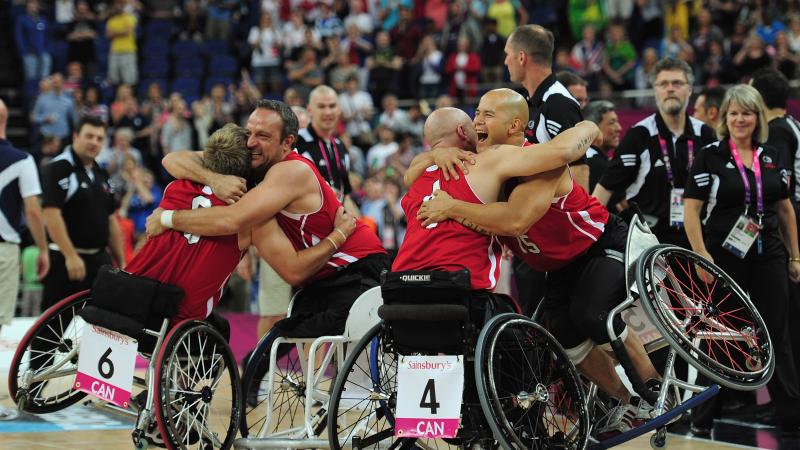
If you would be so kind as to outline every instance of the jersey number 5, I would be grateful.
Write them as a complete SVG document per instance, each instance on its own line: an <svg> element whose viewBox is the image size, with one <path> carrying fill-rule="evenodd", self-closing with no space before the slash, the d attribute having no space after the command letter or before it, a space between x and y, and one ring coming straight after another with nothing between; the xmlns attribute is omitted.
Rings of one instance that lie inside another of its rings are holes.
<svg viewBox="0 0 800 450"><path fill-rule="evenodd" d="M192 199L192 209L211 207L212 205L211 201L208 197L202 196L197 196ZM183 234L187 240L189 245L195 244L200 241L200 236L188 233Z"/></svg>
<svg viewBox="0 0 800 450"><path fill-rule="evenodd" d="M527 235L522 235L518 236L517 235L518 245L521 251L526 254L531 253L537 254L541 253L539 247L533 242L529 240Z"/></svg>

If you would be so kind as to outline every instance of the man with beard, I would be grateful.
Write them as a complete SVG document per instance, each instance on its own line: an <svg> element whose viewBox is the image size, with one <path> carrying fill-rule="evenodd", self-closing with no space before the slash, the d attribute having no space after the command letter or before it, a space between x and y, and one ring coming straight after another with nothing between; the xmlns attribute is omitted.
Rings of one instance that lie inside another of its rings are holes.
<svg viewBox="0 0 800 450"><path fill-rule="evenodd" d="M688 249L689 244L683 229L683 189L696 151L716 140L715 131L695 118L689 117L686 112L694 81L694 75L690 66L682 60L666 58L657 62L651 82L654 86L658 111L639 122L625 134L608 168L591 194L606 206L615 192L624 192L623 208L630 202L636 202L651 228L661 242L675 244Z"/></svg>

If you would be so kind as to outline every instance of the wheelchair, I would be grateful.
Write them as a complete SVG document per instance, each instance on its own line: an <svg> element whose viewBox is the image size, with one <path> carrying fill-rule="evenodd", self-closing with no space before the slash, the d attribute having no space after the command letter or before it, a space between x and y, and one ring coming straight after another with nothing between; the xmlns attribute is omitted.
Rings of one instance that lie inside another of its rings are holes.
<svg viewBox="0 0 800 450"><path fill-rule="evenodd" d="M9 375L9 392L20 410L36 414L58 411L86 399L87 394L76 389L81 342L87 329L100 327L136 339L138 356L148 361L144 378L134 375L133 386L141 389L121 406L97 398L85 403L136 420L132 436L135 448L142 449L154 444L172 449L227 449L232 446L243 410L243 402L237 364L226 339L212 323L186 319L170 327L170 319L175 313L184 293L180 289L103 267L93 288L67 297L45 311L23 338L13 357ZM138 304L133 306L126 299L136 299ZM100 284L111 289L97 290Z"/></svg>
<svg viewBox="0 0 800 450"><path fill-rule="evenodd" d="M343 334L310 338L292 338L278 336L278 329L273 329L260 340L245 368L242 378L242 385L245 393L254 394L252 404L247 404L240 427L242 437L234 442L235 448L326 448L329 442L323 438L328 419L327 413L333 381L352 347L378 320L377 312L382 303L380 287L376 286L362 293L351 306ZM287 316L291 317L292 302Z"/></svg>
<svg viewBox="0 0 800 450"><path fill-rule="evenodd" d="M589 419L579 375L561 347L546 330L528 318L514 313L499 313L503 306L494 303L494 297L481 298L470 291L468 272L406 272L389 274L383 286L384 305L378 310L382 321L371 328L350 352L333 386L328 414L329 448L492 448L499 444L505 448L523 446L537 448L583 448L588 440ZM408 434L408 419L401 415L404 401L433 411L446 408L448 385L429 379L422 390L405 390L404 365L413 369L412 359L443 355L463 362L463 397L455 399L460 408L452 414L459 418L456 432L447 435L437 430L422 432L420 423L416 424L417 435ZM501 423L524 424L529 432L516 434L502 430Z"/></svg>
<svg viewBox="0 0 800 450"><path fill-rule="evenodd" d="M649 443L654 450L666 447L667 425L677 420L683 413L717 394L720 386L738 390L755 390L765 385L773 375L775 362L774 350L764 321L745 293L724 271L695 253L680 247L660 243L643 220L635 215L629 227L625 255L610 255L624 264L628 298L609 312L606 324L612 350L634 393L654 407L651 419L640 426L606 440L597 436L593 427L589 432L590 449L609 448L654 430ZM649 389L637 374L620 338L613 330L613 318L619 314L635 317L645 349L652 358L655 351L666 353L663 368L656 367L663 376L657 391ZM602 423L613 406L593 383L585 382L587 407L593 425ZM675 363L678 356L690 366L685 380L676 373ZM526 430L516 430L498 416L498 420L510 434L519 435ZM709 382L688 381L692 372L705 378ZM542 313L540 307L534 315L535 320L540 320ZM699 268L710 274L707 278L698 275ZM666 407L670 398L676 404L671 408Z"/></svg>

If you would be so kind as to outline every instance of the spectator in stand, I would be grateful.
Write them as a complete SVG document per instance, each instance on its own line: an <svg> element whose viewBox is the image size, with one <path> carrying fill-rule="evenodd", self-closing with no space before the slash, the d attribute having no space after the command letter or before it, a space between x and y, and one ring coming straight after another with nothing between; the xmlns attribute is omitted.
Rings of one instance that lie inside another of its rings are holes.
<svg viewBox="0 0 800 450"><path fill-rule="evenodd" d="M725 36L729 36L733 31L738 20L737 19L740 13L740 10L744 3L738 0L710 0L708 9L711 11L714 24L720 27Z"/></svg>
<svg viewBox="0 0 800 450"><path fill-rule="evenodd" d="M606 25L607 21L607 14L605 10L605 2L598 0L568 0L568 10L570 27L572 31L572 37L576 40L581 39L586 27L590 26L595 30L603 29Z"/></svg>
<svg viewBox="0 0 800 450"><path fill-rule="evenodd" d="M346 83L346 90L339 95L339 102L341 106L342 116L345 122L345 129L347 133L359 147L368 148L374 141L371 125L372 119L374 115L374 107L372 98L369 93L359 89L359 84L357 76L351 76Z"/></svg>
<svg viewBox="0 0 800 450"><path fill-rule="evenodd" d="M666 35L661 43L661 49L660 53L662 57L667 57L681 59L688 62L692 62L694 59L694 52L692 46L681 36L681 29L677 27L674 27L669 29L667 37Z"/></svg>
<svg viewBox="0 0 800 450"><path fill-rule="evenodd" d="M88 115L100 118L102 121L107 123L109 120L109 108L104 104L100 103L100 96L98 88L94 86L90 86L85 90L84 97L84 107L82 111L78 111L80 116Z"/></svg>
<svg viewBox="0 0 800 450"><path fill-rule="evenodd" d="M251 60L251 71L254 81L261 91L265 93L279 93L282 89L281 59L282 41L280 33L275 25L270 12L262 12L260 16L260 22L258 27L252 27L249 32L248 41L252 49Z"/></svg>
<svg viewBox="0 0 800 450"><path fill-rule="evenodd" d="M148 86L147 97L141 104L141 110L142 114L146 115L151 123L157 123L159 118L160 118L166 109L167 103L163 96L163 94L160 86L158 82L153 82Z"/></svg>
<svg viewBox="0 0 800 450"><path fill-rule="evenodd" d="M176 0L143 0L147 17L150 19L172 19L174 15L175 9L180 7L179 3L183 3ZM140 2L137 0L129 2L134 5ZM137 6L141 9L141 5Z"/></svg>
<svg viewBox="0 0 800 450"><path fill-rule="evenodd" d="M239 0L210 0L208 5L207 14L205 36L206 40L218 40L227 41L230 33L230 26L234 19L234 13L239 7Z"/></svg>
<svg viewBox="0 0 800 450"><path fill-rule="evenodd" d="M292 111L294 112L298 120L298 129L306 128L310 124L311 117L308 111L304 107L298 106L291 106Z"/></svg>
<svg viewBox="0 0 800 450"><path fill-rule="evenodd" d="M604 3L606 4L607 17L610 19L618 19L627 20L631 16L633 8L634 0L608 0Z"/></svg>
<svg viewBox="0 0 800 450"><path fill-rule="evenodd" d="M18 16L15 26L15 38L19 53L23 60L25 80L40 80L50 75L52 62L51 56L47 50L49 31L48 21L40 15L40 6L38 0L28 0L25 9L25 14Z"/></svg>
<svg viewBox="0 0 800 450"><path fill-rule="evenodd" d="M386 161L387 173L393 170L393 176L402 179L409 167L413 159L418 153L415 149L414 142L414 136L408 133L401 133L397 135L396 140L398 143L398 147L397 151L389 156Z"/></svg>
<svg viewBox="0 0 800 450"><path fill-rule="evenodd" d="M800 54L800 15L794 14L790 17L789 24L789 29L787 35L788 40L791 51L797 54Z"/></svg>
<svg viewBox="0 0 800 450"><path fill-rule="evenodd" d="M343 24L339 17L333 12L330 5L324 1L318 3L319 15L315 22L315 28L322 39L334 37L338 38L343 34L344 30Z"/></svg>
<svg viewBox="0 0 800 450"><path fill-rule="evenodd" d="M316 49L307 46L302 52L300 60L295 62L288 63L288 72L287 77L292 84L291 86L303 100L307 99L311 90L324 82L324 75L318 63Z"/></svg>
<svg viewBox="0 0 800 450"><path fill-rule="evenodd" d="M712 23L712 19L711 12L707 9L701 9L697 16L697 24L694 32L691 37L690 42L694 50L696 61L701 62L705 61L710 52L709 48L711 41L718 40L720 41L724 39L722 32L717 26Z"/></svg>
<svg viewBox="0 0 800 450"><path fill-rule="evenodd" d="M458 39L457 52L450 54L444 71L449 84L449 95L459 98L463 101L468 97L475 97L478 93L478 81L481 68L481 62L478 54L470 50L470 43L468 38L465 36Z"/></svg>
<svg viewBox="0 0 800 450"><path fill-rule="evenodd" d="M415 64L414 59L418 52L421 41L425 35L425 31L420 23L414 19L412 8L404 8L400 8L399 20L396 26L389 31L391 44L397 56L401 57L403 62L399 77L402 80L413 80L415 77ZM417 87L417 83L407 83L405 82L398 85L399 89L398 95L402 98L412 98L418 96Z"/></svg>
<svg viewBox="0 0 800 450"><path fill-rule="evenodd" d="M591 90L596 90L598 83L598 78L602 74L604 58L604 46L602 42L596 38L596 30L594 26L590 24L585 24L582 30L582 39L573 46L570 56L570 65L582 78L586 80Z"/></svg>
<svg viewBox="0 0 800 450"><path fill-rule="evenodd" d="M435 104L435 109L439 109L448 107L452 107L456 104L453 98L447 95L441 95L436 99ZM383 103L384 113L380 115L382 116L385 114L387 110L386 102Z"/></svg>
<svg viewBox="0 0 800 450"><path fill-rule="evenodd" d="M625 30L624 23L619 21L614 21L610 23L608 31L608 40L606 45L603 66L603 70L607 78L616 90L621 90L633 88L634 76L633 68L636 66L637 56L636 50L632 44L625 35Z"/></svg>
<svg viewBox="0 0 800 450"><path fill-rule="evenodd" d="M762 39L767 46L774 46L776 38L779 32L784 32L786 28L783 22L774 16L773 11L771 6L767 4L759 8L761 17L754 29L756 34Z"/></svg>
<svg viewBox="0 0 800 450"><path fill-rule="evenodd" d="M635 0L632 14L628 22L630 25L629 32L630 42L634 43L637 52L641 52L643 48L650 46L656 46L660 42L664 35L663 9L660 0Z"/></svg>
<svg viewBox="0 0 800 450"><path fill-rule="evenodd" d="M434 38L430 35L426 35L421 42L417 52L412 61L418 68L419 72L417 98L436 98L441 92L443 65L443 57L442 52L437 49Z"/></svg>
<svg viewBox="0 0 800 450"><path fill-rule="evenodd" d="M361 0L350 0L349 5L350 6L349 15L345 18L344 23L345 28L348 28L352 25L356 25L360 32L367 35L372 34L375 24L373 17L364 10L365 3Z"/></svg>
<svg viewBox="0 0 800 450"><path fill-rule="evenodd" d="M716 87L704 87L695 101L692 116L706 124L711 129L716 130L719 124L721 104L725 95L726 89L717 85Z"/></svg>
<svg viewBox="0 0 800 450"><path fill-rule="evenodd" d="M372 174L383 170L386 166L386 162L387 158L397 152L399 148L398 144L395 140L395 134L392 129L385 125L379 125L376 130L378 138L378 142L369 149L367 153L366 158L369 173Z"/></svg>
<svg viewBox="0 0 800 450"><path fill-rule="evenodd" d="M32 114L33 119L35 124L39 125L39 131L42 135L55 136L63 140L67 139L70 134L71 128L77 121L78 117L74 107L72 96L63 91L63 76L59 73L54 73L50 79L50 90L41 94L37 99Z"/></svg>
<svg viewBox="0 0 800 450"><path fill-rule="evenodd" d="M70 93L76 90L82 90L84 86L85 82L83 75L83 69L80 63L72 61L67 66L67 77L64 83L64 91Z"/></svg>
<svg viewBox="0 0 800 450"><path fill-rule="evenodd" d="M75 17L75 4L74 0L54 0L54 15L56 28L60 32L66 30L72 23Z"/></svg>
<svg viewBox="0 0 800 450"><path fill-rule="evenodd" d="M395 256L404 233L404 226L402 226L404 215L399 203L400 193L399 186L392 182L386 183L374 176L367 178L364 182L364 194L361 207L364 216L369 217L376 224L378 236L391 257ZM399 231L397 225L402 225ZM389 188L390 184L396 185Z"/></svg>
<svg viewBox="0 0 800 450"><path fill-rule="evenodd" d="M409 126L406 132L413 137L415 145L422 145L424 125L427 117L422 113L420 104L416 102L410 106L408 110L408 116Z"/></svg>
<svg viewBox="0 0 800 450"><path fill-rule="evenodd" d="M121 171L126 159L132 158L137 166L141 166L143 162L142 155L138 148L130 146L134 136L133 129L125 127L120 127L114 132L113 145L111 148L106 147L100 153L96 159L97 163L108 172L112 179Z"/></svg>
<svg viewBox="0 0 800 450"><path fill-rule="evenodd" d="M396 96L392 94L387 94L382 101L383 112L378 116L378 125L384 125L390 128L396 133L400 133L408 131L411 127L411 123L408 116L407 112L398 107L398 100Z"/></svg>
<svg viewBox="0 0 800 450"><path fill-rule="evenodd" d="M198 148L205 148L209 136L226 124L233 121L233 115L234 105L226 100L226 91L224 85L217 84L212 87L210 95L192 104L193 122L198 142Z"/></svg>
<svg viewBox="0 0 800 450"><path fill-rule="evenodd" d="M447 19L441 31L440 36L439 48L443 53L446 59L451 54L457 51L457 42L460 37L466 36L470 39L470 43L474 43L476 47L471 50L478 51L477 45L483 42L480 26L476 19L469 14L462 2L458 0L449 2Z"/></svg>
<svg viewBox="0 0 800 450"><path fill-rule="evenodd" d="M701 83L708 86L717 86L721 84L726 84L736 80L736 76L732 61L725 52L722 41L714 40L709 43L709 55L704 59Z"/></svg>
<svg viewBox="0 0 800 450"><path fill-rule="evenodd" d="M773 60L775 68L780 71L783 75L789 79L794 79L797 72L798 65L800 62L800 57L790 49L788 39L786 33L782 31L776 34L774 50L774 60Z"/></svg>
<svg viewBox="0 0 800 450"><path fill-rule="evenodd" d="M373 55L369 56L366 61L366 67L369 71L369 90L375 98L381 98L388 93L393 92L397 92L400 72L403 62L401 57L397 56L391 45L389 33L385 31L379 31L376 36L376 45Z"/></svg>
<svg viewBox="0 0 800 450"><path fill-rule="evenodd" d="M732 35L726 35L726 52L730 55L736 55L739 51L745 47L752 33L747 22L737 21Z"/></svg>
<svg viewBox="0 0 800 450"><path fill-rule="evenodd" d="M291 107L296 106L300 106L305 107L306 102L296 89L290 87L285 90L283 97L285 103Z"/></svg>
<svg viewBox="0 0 800 450"><path fill-rule="evenodd" d="M282 27L282 36L284 48L284 57L291 57L304 46L306 33L309 28L305 25L302 11L296 9L292 11L289 21L285 22Z"/></svg>
<svg viewBox="0 0 800 450"><path fill-rule="evenodd" d="M191 124L187 118L186 104L184 99L178 94L174 94L170 96L167 110L169 115L161 130L160 140L163 156L175 151L192 149L192 128Z"/></svg>
<svg viewBox="0 0 800 450"><path fill-rule="evenodd" d="M610 156L620 143L620 137L622 128L617 115L614 103L604 100L590 102L583 110L584 119L591 121L598 125L603 138L601 145L597 146L594 145L587 150L586 155L589 168L589 192L593 191L595 187L610 163Z"/></svg>
<svg viewBox="0 0 800 450"><path fill-rule="evenodd" d="M744 45L735 55L733 59L733 63L738 73L739 80L743 82L747 81L755 71L761 68L771 66L772 60L766 50L764 41L757 33L751 33Z"/></svg>
<svg viewBox="0 0 800 450"><path fill-rule="evenodd" d="M197 0L186 0L184 4L182 14L177 21L178 29L180 30L178 35L180 40L192 40L200 42L203 40L203 34L206 27L205 16L200 9Z"/></svg>
<svg viewBox="0 0 800 450"><path fill-rule="evenodd" d="M570 71L561 71L556 73L556 80L562 84L578 102L582 110L589 102L588 90L587 89L588 82L578 75Z"/></svg>
<svg viewBox="0 0 800 450"><path fill-rule="evenodd" d="M689 40L689 14L690 0L668 0L663 3L664 15L664 29L669 30L665 35L670 37L672 30L677 29L678 33L676 39L684 41ZM668 57L662 53L661 57Z"/></svg>
<svg viewBox="0 0 800 450"><path fill-rule="evenodd" d="M94 12L90 8L88 2L83 0L79 0L76 4L75 18L67 30L66 38L69 43L69 60L79 62L85 69L88 77L93 77L95 72L96 57L95 50L95 43L97 38L96 19Z"/></svg>
<svg viewBox="0 0 800 450"><path fill-rule="evenodd" d="M480 49L480 58L482 65L481 74L481 78L484 83L499 83L503 81L503 69L504 49L506 41L497 31L497 21L490 18L484 18L484 24L483 37L484 39Z"/></svg>
<svg viewBox="0 0 800 450"><path fill-rule="evenodd" d="M41 145L38 168L40 172L56 155L60 153L62 148L60 139L55 136L43 136Z"/></svg>
<svg viewBox="0 0 800 450"><path fill-rule="evenodd" d="M135 100L131 86L126 84L121 84L116 88L115 98L110 107L111 117L111 125L116 127L121 120L123 116L128 112L129 105L131 100Z"/></svg>
<svg viewBox="0 0 800 450"><path fill-rule="evenodd" d="M329 76L330 85L338 92L345 92L347 81L354 76L358 81L359 77L359 73L358 66L352 63L349 54L343 51L337 53L337 59L336 63L331 70Z"/></svg>
<svg viewBox="0 0 800 450"><path fill-rule="evenodd" d="M400 9L403 8L414 9L414 0L374 0L378 4L378 8L376 16L376 22L382 25L382 30L387 32L398 24L400 16Z"/></svg>
<svg viewBox="0 0 800 450"><path fill-rule="evenodd" d="M135 167L132 179L121 201L120 211L123 216L129 218L133 223L136 240L144 238L146 218L158 207L163 195L163 191L161 186L157 185L152 172L144 167Z"/></svg>
<svg viewBox="0 0 800 450"><path fill-rule="evenodd" d="M345 38L341 40L340 45L344 53L346 53L352 64L357 65L361 65L372 52L374 47L370 41L363 37L362 33L356 25L352 24L347 27L347 34Z"/></svg>
<svg viewBox="0 0 800 450"><path fill-rule="evenodd" d="M111 42L108 64L108 80L114 84L124 83L130 85L135 85L138 80L136 33L137 19L135 15L126 11L126 0L115 0L111 15L106 24L106 36Z"/></svg>
<svg viewBox="0 0 800 450"><path fill-rule="evenodd" d="M516 29L519 24L528 24L528 12L519 0L491 0L486 13L486 17L493 19L497 22L497 29L500 36L507 39L510 34Z"/></svg>

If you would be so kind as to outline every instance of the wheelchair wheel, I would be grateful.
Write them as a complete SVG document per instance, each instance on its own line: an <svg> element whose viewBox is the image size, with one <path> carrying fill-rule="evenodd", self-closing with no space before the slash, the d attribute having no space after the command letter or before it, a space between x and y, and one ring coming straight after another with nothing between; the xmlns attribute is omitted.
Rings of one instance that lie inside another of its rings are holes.
<svg viewBox="0 0 800 450"><path fill-rule="evenodd" d="M638 260L636 275L637 285L645 311L663 336L684 359L701 373L720 385L739 390L754 390L768 382L774 370L774 350L764 321L743 290L720 268L691 251L670 245L659 245L648 250ZM703 280L697 274L696 267L702 268L711 275L711 280Z"/></svg>
<svg viewBox="0 0 800 450"><path fill-rule="evenodd" d="M552 448L583 449L588 438L589 419L583 390L578 373L560 345L544 328L524 316L513 314L502 314L491 319L482 329L476 350L475 377L482 409L495 437L503 448L548 449Z"/></svg>
<svg viewBox="0 0 800 450"><path fill-rule="evenodd" d="M331 449L338 450L344 448L370 448L374 449L391 447L432 449L437 448L459 448L460 439L429 439L401 438L402 442L395 442L394 432L395 412L397 401L397 355L385 352L380 340L383 324L377 324L367 332L357 344L350 350L332 390L328 420L329 440Z"/></svg>
<svg viewBox="0 0 800 450"><path fill-rule="evenodd" d="M90 298L88 290L73 295L62 300L46 310L25 335L13 356L9 372L9 395L23 411L39 414L57 411L72 405L84 398L87 394L72 389L77 371L79 341L86 323L75 314L82 309Z"/></svg>
<svg viewBox="0 0 800 450"><path fill-rule="evenodd" d="M179 323L166 336L157 357L155 374L154 407L159 430L169 448L182 449L230 448L237 433L243 403L237 363L226 341L215 329L201 322L188 320Z"/></svg>
<svg viewBox="0 0 800 450"><path fill-rule="evenodd" d="M270 352L274 342L278 335L277 330L273 329L260 340L247 363L242 379L242 384L246 400L245 412L240 425L240 430L243 437L261 437L281 435L288 438L305 436L306 373L304 363L301 359L307 356L301 351L297 350L297 344L283 344L278 348L274 370L272 393L268 384ZM323 432L326 424L325 407L318 409L313 431L317 436ZM333 375L324 375L329 379L321 380L323 384L333 385ZM267 424L270 405L269 394L273 396L271 413Z"/></svg>

